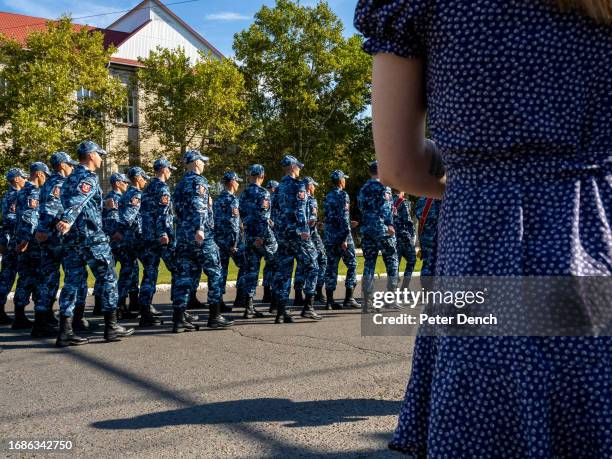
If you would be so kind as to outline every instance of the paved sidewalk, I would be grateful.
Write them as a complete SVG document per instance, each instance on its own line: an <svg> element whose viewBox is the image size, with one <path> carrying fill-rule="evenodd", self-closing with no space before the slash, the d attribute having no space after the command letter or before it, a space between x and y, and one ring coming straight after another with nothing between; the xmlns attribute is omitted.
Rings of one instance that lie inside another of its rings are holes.
<svg viewBox="0 0 612 459"><path fill-rule="evenodd" d="M238 320L231 330L208 330L178 335L169 333L169 324L157 329L138 330L134 336L119 343L104 344L99 331L89 345L62 350L53 347L53 339L32 341L28 334L13 332L7 327L0 327L0 369L3 375L0 387L0 440L13 439L71 439L75 446L73 453L58 456L87 457L305 457L399 457L385 449L395 424L409 371L413 337L361 337L359 310L344 311L323 311L324 321L314 322L300 319L294 324L275 325L271 317L244 321L240 311L229 315ZM170 317L167 292L156 295L156 304ZM234 298L235 291L230 287L226 299Z"/></svg>

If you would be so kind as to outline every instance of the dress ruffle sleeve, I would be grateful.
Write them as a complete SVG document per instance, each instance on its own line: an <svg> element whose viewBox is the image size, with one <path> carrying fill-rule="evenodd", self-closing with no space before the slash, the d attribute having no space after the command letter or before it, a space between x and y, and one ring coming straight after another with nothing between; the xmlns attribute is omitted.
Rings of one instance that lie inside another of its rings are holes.
<svg viewBox="0 0 612 459"><path fill-rule="evenodd" d="M354 26L365 36L364 50L370 54L383 53L390 53L407 58L416 58L425 56L425 39L428 10L428 0L359 0L354 17Z"/></svg>

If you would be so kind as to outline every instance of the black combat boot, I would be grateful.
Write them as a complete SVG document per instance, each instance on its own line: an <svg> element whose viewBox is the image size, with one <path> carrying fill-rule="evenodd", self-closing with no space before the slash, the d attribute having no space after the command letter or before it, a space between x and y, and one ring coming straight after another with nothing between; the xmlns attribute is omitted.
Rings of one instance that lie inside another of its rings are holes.
<svg viewBox="0 0 612 459"><path fill-rule="evenodd" d="M255 317L256 318L260 318L264 317L263 313L260 312L255 309L253 301L253 298L247 295L245 295L245 310L243 316L243 318L248 319Z"/></svg>
<svg viewBox="0 0 612 459"><path fill-rule="evenodd" d="M288 300L277 299L277 313L275 323L293 323L294 320L290 313L287 309Z"/></svg>
<svg viewBox="0 0 612 459"><path fill-rule="evenodd" d="M245 299L245 295L243 290L239 288L236 291L236 295L235 299L233 303L233 308L239 308L243 306L244 306Z"/></svg>
<svg viewBox="0 0 612 459"><path fill-rule="evenodd" d="M183 312L185 320L191 323L195 322L199 320L199 315L194 313L192 314L186 311Z"/></svg>
<svg viewBox="0 0 612 459"><path fill-rule="evenodd" d="M104 332L104 339L109 342L114 341L120 341L121 338L129 336L134 333L134 328L125 328L117 323L117 309L110 311L105 311L104 314L105 329Z"/></svg>
<svg viewBox="0 0 612 459"><path fill-rule="evenodd" d="M116 313L118 320L127 320L136 318L137 314L132 313L129 308L126 304L126 297L122 298L119 298L117 306L117 313Z"/></svg>
<svg viewBox="0 0 612 459"><path fill-rule="evenodd" d="M303 290L301 289L297 289L298 288L294 289L295 294L293 305L295 307L302 306L304 305L304 301Z"/></svg>
<svg viewBox="0 0 612 459"><path fill-rule="evenodd" d="M323 294L323 286L321 285L316 287L316 293L314 299L316 302L325 303L326 301L326 299L324 295Z"/></svg>
<svg viewBox="0 0 612 459"><path fill-rule="evenodd" d="M48 321L48 312L46 311L38 312L40 311L35 311L35 318L31 333L32 338L44 338L48 337L57 336L57 329L51 325Z"/></svg>
<svg viewBox="0 0 612 459"><path fill-rule="evenodd" d="M149 312L154 316L159 317L163 316L163 313L155 308L153 304L152 304L150 305L149 306Z"/></svg>
<svg viewBox="0 0 612 459"><path fill-rule="evenodd" d="M232 312L232 306L228 306L222 299L220 303L220 312L223 313Z"/></svg>
<svg viewBox="0 0 612 459"><path fill-rule="evenodd" d="M376 312L376 310L373 306L373 300L372 295L364 293L364 296L362 310L363 313L371 313Z"/></svg>
<svg viewBox="0 0 612 459"><path fill-rule="evenodd" d="M138 317L137 316L140 310L139 299L139 292L137 291L132 291L130 292L129 293L129 311L135 313L134 317Z"/></svg>
<svg viewBox="0 0 612 459"><path fill-rule="evenodd" d="M411 279L404 276L402 281L401 290L409 290L409 286L410 282Z"/></svg>
<svg viewBox="0 0 612 459"><path fill-rule="evenodd" d="M25 306L20 307L15 307L15 318L10 329L15 330L29 329L32 328L33 324L27 317L25 314Z"/></svg>
<svg viewBox="0 0 612 459"><path fill-rule="evenodd" d="M55 303L55 299L54 299L51 304L47 312L48 313L47 322L54 327L56 327L60 324L55 316L55 313L53 309L53 307Z"/></svg>
<svg viewBox="0 0 612 459"><path fill-rule="evenodd" d="M278 303L277 298L275 294L271 292L270 305L269 309L269 313L273 314L274 313L278 310Z"/></svg>
<svg viewBox="0 0 612 459"><path fill-rule="evenodd" d="M205 306L205 304L199 301L197 297L196 291L192 291L194 292L191 292L187 306L187 309L203 309Z"/></svg>
<svg viewBox="0 0 612 459"><path fill-rule="evenodd" d="M333 294L334 296L334 291L330 289L326 289L326 305L325 309L328 310L338 310L343 309L342 305L334 301Z"/></svg>
<svg viewBox="0 0 612 459"><path fill-rule="evenodd" d="M173 333L178 333L195 331L199 330L199 325L191 323L186 317L186 312L182 309L178 308L174 308L173 313Z"/></svg>
<svg viewBox="0 0 612 459"><path fill-rule="evenodd" d="M225 319L219 312L221 306L217 303L210 303L209 306L209 314L207 326L210 328L225 328L229 327L233 325L233 320Z"/></svg>
<svg viewBox="0 0 612 459"><path fill-rule="evenodd" d="M315 320L320 320L323 318L316 313L313 305L314 301L314 294L306 294L305 297L304 304L303 308L301 312L301 316L305 318L309 318Z"/></svg>
<svg viewBox="0 0 612 459"><path fill-rule="evenodd" d="M264 292L262 300L262 303L271 303L272 300L271 295L271 288L269 285L265 285L267 286L264 286Z"/></svg>
<svg viewBox="0 0 612 459"><path fill-rule="evenodd" d="M72 323L73 329L76 331L86 332L90 332L96 329L97 325L86 320L84 316L85 305L79 305L75 306L73 318Z"/></svg>
<svg viewBox="0 0 612 459"><path fill-rule="evenodd" d="M152 314L151 310L149 305L140 305L140 314L139 327L149 327L162 325L163 321L159 317Z"/></svg>
<svg viewBox="0 0 612 459"><path fill-rule="evenodd" d="M5 310L5 306L4 304L0 306L0 325L8 325L12 324L13 320L11 317L6 314Z"/></svg>
<svg viewBox="0 0 612 459"><path fill-rule="evenodd" d="M103 315L102 310L102 299L100 295L96 294L94 297L94 304L93 313L92 311L93 316L101 316Z"/></svg>
<svg viewBox="0 0 612 459"><path fill-rule="evenodd" d="M56 346L61 347L74 346L86 344L89 342L88 338L81 337L75 334L72 326L73 322L73 318L60 315L59 330L59 334L56 341Z"/></svg>
<svg viewBox="0 0 612 459"><path fill-rule="evenodd" d="M354 288L346 288L346 292L345 297L343 304L344 309L345 308L352 308L357 309L361 308L361 305L355 300L354 295Z"/></svg>

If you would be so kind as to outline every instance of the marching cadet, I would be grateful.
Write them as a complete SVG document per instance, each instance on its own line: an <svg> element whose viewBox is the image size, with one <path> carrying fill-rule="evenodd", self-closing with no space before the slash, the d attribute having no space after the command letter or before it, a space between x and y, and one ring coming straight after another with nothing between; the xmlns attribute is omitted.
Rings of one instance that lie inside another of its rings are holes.
<svg viewBox="0 0 612 459"><path fill-rule="evenodd" d="M271 297L271 286L274 275L274 259L266 261L263 273L263 279L262 283L264 290L262 301L262 303L269 303L271 308L270 312L273 312ZM276 180L269 180L265 186L270 195L270 202L271 214L270 223L274 232L274 218L276 217L276 213L274 203L275 194L279 184Z"/></svg>
<svg viewBox="0 0 612 459"><path fill-rule="evenodd" d="M166 266L172 275L171 298L173 298L176 271L174 263L174 247L175 243L174 218L170 192L167 182L176 168L166 159L157 159L153 166L155 177L151 180L142 193L142 202L140 212L142 223L142 236L143 244L140 258L143 264L143 277L140 289L139 299L140 311L140 327L158 325L162 322L158 319L161 314L152 304L159 273L160 260L163 259Z"/></svg>
<svg viewBox="0 0 612 459"><path fill-rule="evenodd" d="M40 271L41 257L40 247L34 236L35 230L38 224L39 212L40 188L51 174L48 168L43 162L35 162L30 165L30 177L21 190L17 193L16 208L15 249L18 254L18 279L14 295L15 319L12 325L12 330L32 328L32 322L28 320L25 314L25 308L32 298L35 303L35 314L39 323L47 323L49 315L41 311L40 287L41 283Z"/></svg>
<svg viewBox="0 0 612 459"><path fill-rule="evenodd" d="M249 184L241 194L239 202L240 216L242 220L244 229L244 273L238 281L238 287L244 296L244 303L245 309L244 318L263 317L262 313L254 309L253 300L257 285L261 259L265 259L267 264L271 262L277 250L277 242L270 223L270 194L262 185L265 177L265 171L262 165L254 164L249 168Z"/></svg>
<svg viewBox="0 0 612 459"><path fill-rule="evenodd" d="M358 194L358 203L362 216L361 234L362 238L362 246L364 257L364 269L362 281L364 300L363 310L367 312L371 310L374 276L378 252L382 252L387 274L387 291L393 291L397 288L398 280L398 263L395 234L393 222L391 199L391 190L380 182L378 174L377 160L369 164L370 179L363 185ZM399 307L398 304L391 307Z"/></svg>
<svg viewBox="0 0 612 459"><path fill-rule="evenodd" d="M118 261L121 265L118 284L119 299L118 308L124 314L124 318L131 317L128 311L137 313L141 310L138 301L138 285L137 281L134 289L133 278L138 279L140 267L138 261L141 256L143 248L142 239L142 221L140 212L142 196L142 192L149 178L141 167L133 167L128 170L127 177L131 182L119 203L119 221L117 230L112 239L119 242ZM129 294L129 308L125 305Z"/></svg>
<svg viewBox="0 0 612 459"><path fill-rule="evenodd" d="M35 312L41 312L35 315L35 321L32 331L32 337L57 336L57 330L50 326L53 322L44 320L45 314L54 319L52 307L59 289L60 277L60 267L64 256L62 241L58 231L55 227L63 210L61 199L61 193L64 182L78 164L66 152L58 151L51 156L50 163L54 172L40 189L39 218L35 236L40 245L41 253L41 271L40 300L36 306ZM73 321L74 330L92 331L92 327L84 317L85 306L88 292L87 283L87 273L85 273L77 295Z"/></svg>
<svg viewBox="0 0 612 459"><path fill-rule="evenodd" d="M303 265L305 279L304 284L305 296L301 316L317 320L323 319L315 311L313 305L316 286L318 269L316 249L311 239L307 215L307 192L303 181L299 179L300 170L305 166L293 156L287 155L282 159L281 164L286 174L282 179L277 192L278 205L280 210L277 227L278 249L276 258L277 268L274 279L273 288L273 298L277 296L277 310L276 323L290 323L294 321L287 309L293 268L295 260Z"/></svg>
<svg viewBox="0 0 612 459"><path fill-rule="evenodd" d="M115 264L120 257L120 242L111 240L113 236L118 231L120 219L119 210L119 205L122 195L127 189L129 185L129 180L123 173L113 173L110 177L109 181L111 186L111 190L104 198L102 212L103 230L110 240L110 245ZM101 292L94 288L94 304L93 315L96 316L102 315L101 302ZM133 290L138 288L138 278L134 275L129 289ZM123 318L127 319L136 317L131 312L125 311Z"/></svg>
<svg viewBox="0 0 612 459"><path fill-rule="evenodd" d="M220 281L221 295L221 312L229 312L233 309L227 306L223 300L223 296L226 290L226 285L230 258L232 258L237 266L241 267L242 263L239 254L240 230L240 220L239 201L235 194L239 187L239 183L243 181L235 172L231 171L225 173L223 177L224 189L214 202L213 206L214 224L214 238L219 250L221 269L221 277ZM240 301L238 297L234 304Z"/></svg>
<svg viewBox="0 0 612 459"><path fill-rule="evenodd" d="M419 257L422 261L421 276L433 276L435 269L435 253L437 242L437 233L438 219L442 201L436 199L420 197L415 206L415 214L418 219L418 236L420 248Z"/></svg>
<svg viewBox="0 0 612 459"><path fill-rule="evenodd" d="M318 223L318 203L314 196L315 190L318 184L312 177L305 177L304 182L306 186L307 194L307 207L308 223L310 230L310 236L312 241L315 246L317 253L318 272L317 277L316 291L314 299L316 301L325 302L325 298L322 291L324 285L327 262L327 258L325 248L317 227ZM305 279L302 264L297 264L294 282L295 299L294 305L303 305L303 300L302 291Z"/></svg>
<svg viewBox="0 0 612 459"><path fill-rule="evenodd" d="M397 245L398 263L400 263L403 257L406 261L406 266L401 288L406 289L408 288L414 269L416 262L416 254L414 244L415 234L415 230L410 211L410 201L405 199L404 192L400 191L396 191L393 195L393 203L392 207L393 213L393 225L395 229Z"/></svg>
<svg viewBox="0 0 612 459"><path fill-rule="evenodd" d="M16 225L16 205L17 193L22 189L26 182L27 176L23 170L18 168L11 168L6 174L6 179L9 185L8 191L3 195L1 203L2 218L2 222L0 226L0 255L2 255L2 265L0 271L0 325L10 325L14 321L5 313L5 307L8 295L12 288L17 276L17 254L15 251L15 238L14 234Z"/></svg>
<svg viewBox="0 0 612 459"><path fill-rule="evenodd" d="M83 268L87 264L93 273L101 295L105 326L104 337L106 341L117 341L134 333L134 328L126 329L118 324L116 312L118 295L116 274L114 268L114 262L108 239L103 230L101 214L102 204L102 192L99 185L99 180L94 171L102 165L102 156L106 156L106 151L92 141L85 141L80 143L77 149L80 164L67 179L62 187L61 200L64 209L56 226L60 234L65 236L63 240L66 247L63 264L65 275L64 284L60 296L60 331L55 345L62 347L85 344L89 341L75 334L72 326L76 296L86 272Z"/></svg>
<svg viewBox="0 0 612 459"><path fill-rule="evenodd" d="M325 276L326 298L326 309L341 309L345 307L360 308L359 304L354 298L354 290L357 283L357 278L356 274L357 264L356 254L351 229L357 226L357 222L350 221L350 199L348 193L344 190L348 176L339 170L334 170L331 174L331 181L334 186L327 195L324 202L325 217L324 236L327 258L327 267ZM343 304L335 303L334 294L337 284L339 260L342 259L347 269L345 284L346 295Z"/></svg>
<svg viewBox="0 0 612 459"><path fill-rule="evenodd" d="M222 328L230 326L234 323L220 315L220 287L221 271L218 249L214 241L214 226L212 210L209 206L209 183L202 175L208 157L202 155L196 150L190 150L185 153L183 158L187 171L175 189L172 200L175 207L177 222L176 237L177 241L176 256L177 278L175 284L175 295L173 319L173 333L196 330L200 327L191 323L184 314L194 285L194 279L199 278L203 269L208 279L208 297L209 309L208 328Z"/></svg>

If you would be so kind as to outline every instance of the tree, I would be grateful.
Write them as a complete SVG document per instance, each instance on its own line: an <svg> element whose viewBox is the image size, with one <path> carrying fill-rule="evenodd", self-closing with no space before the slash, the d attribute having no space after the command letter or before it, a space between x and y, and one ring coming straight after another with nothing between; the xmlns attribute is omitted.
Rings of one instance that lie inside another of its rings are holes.
<svg viewBox="0 0 612 459"><path fill-rule="evenodd" d="M137 72L137 79L144 96L145 132L149 135L157 135L164 152L176 158L190 148L195 148L208 152L227 151L226 145L234 140L244 124L244 109L245 105L243 77L234 63L228 59L217 59L207 54L200 53L200 59L193 64L182 48L172 50L159 47L146 58L141 60L145 67Z"/></svg>
<svg viewBox="0 0 612 459"><path fill-rule="evenodd" d="M361 50L362 39L357 35L344 39L342 23L334 14L326 2L319 2L315 7L307 7L290 0L278 0L275 8L262 7L256 15L254 23L246 30L234 35L234 48L249 94L249 107L253 124L243 137L243 142L252 143L258 159L274 171L278 171L278 164L282 153L291 151L307 165L305 172L319 181L327 181L330 170L347 163L351 153L349 149L351 139L359 133L358 117L363 112L370 100L371 57Z"/></svg>
<svg viewBox="0 0 612 459"><path fill-rule="evenodd" d="M67 16L60 20L48 22L46 30L33 32L27 37L25 46L4 36L0 36L0 60L4 66L0 70L0 80L3 84L0 100L0 140L3 153L0 166L3 171L17 162L24 166L35 160L46 160L51 152L58 150L74 151L76 144L85 138L92 139L104 145L111 128L111 122L126 96L125 88L117 79L109 75L108 64L113 48L105 48L102 34L82 27L78 31Z"/></svg>

